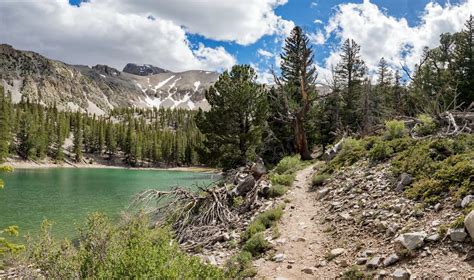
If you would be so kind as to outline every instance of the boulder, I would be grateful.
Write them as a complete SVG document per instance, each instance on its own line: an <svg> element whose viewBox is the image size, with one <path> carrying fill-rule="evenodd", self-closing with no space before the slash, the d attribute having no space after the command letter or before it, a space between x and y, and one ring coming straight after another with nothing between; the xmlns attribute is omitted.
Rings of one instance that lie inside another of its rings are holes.
<svg viewBox="0 0 474 280"><path fill-rule="evenodd" d="M413 180L412 176L406 173L402 173L400 176L396 187L396 191L401 192L405 189L406 186L410 185L413 181Z"/></svg>
<svg viewBox="0 0 474 280"><path fill-rule="evenodd" d="M464 223L465 227L467 230L472 240L474 240L474 210L472 210L465 218Z"/></svg>
<svg viewBox="0 0 474 280"><path fill-rule="evenodd" d="M467 236L467 234L464 228L457 228L453 229L450 229L448 233L450 237L451 240L457 242L463 242Z"/></svg>
<svg viewBox="0 0 474 280"><path fill-rule="evenodd" d="M256 182L255 181L254 177L252 175L243 173L239 173L238 175L237 173L237 186L236 190L237 194L242 196L246 194L248 192L254 187Z"/></svg>
<svg viewBox="0 0 474 280"><path fill-rule="evenodd" d="M394 240L404 246L406 249L413 250L417 248L422 246L427 235L425 232L411 232L413 233L408 233L402 234L397 238Z"/></svg>
<svg viewBox="0 0 474 280"><path fill-rule="evenodd" d="M397 268L392 274L392 279L395 280L409 280L411 275L409 271L405 269L401 268Z"/></svg>
<svg viewBox="0 0 474 280"><path fill-rule="evenodd" d="M464 197L461 202L461 206L462 208L466 208L470 203L474 202L474 195L468 195Z"/></svg>

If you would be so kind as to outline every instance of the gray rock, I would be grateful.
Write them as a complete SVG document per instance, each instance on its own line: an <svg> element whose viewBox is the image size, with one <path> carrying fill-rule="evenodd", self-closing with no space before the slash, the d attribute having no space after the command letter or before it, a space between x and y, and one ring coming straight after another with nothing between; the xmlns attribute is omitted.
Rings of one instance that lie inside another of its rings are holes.
<svg viewBox="0 0 474 280"><path fill-rule="evenodd" d="M356 259L356 264L358 265L362 265L366 263L367 262L367 258L361 257Z"/></svg>
<svg viewBox="0 0 474 280"><path fill-rule="evenodd" d="M451 240L457 242L463 242L467 236L467 234L464 228L457 228L453 229L450 229L448 233L450 237Z"/></svg>
<svg viewBox="0 0 474 280"><path fill-rule="evenodd" d="M413 233L409 233L401 234L397 239L396 237L395 241L398 242L406 248L410 250L413 250L423 245L425 237L426 239L427 234L424 232L411 232Z"/></svg>
<svg viewBox="0 0 474 280"><path fill-rule="evenodd" d="M464 197L461 202L461 207L464 208L468 206L471 202L474 202L474 195L468 195Z"/></svg>
<svg viewBox="0 0 474 280"><path fill-rule="evenodd" d="M385 267L390 266L394 264L399 261L399 258L397 254L393 254L389 255L384 261L383 264Z"/></svg>
<svg viewBox="0 0 474 280"><path fill-rule="evenodd" d="M439 212L441 209L441 205L442 204L438 203L434 206L434 210L437 212Z"/></svg>
<svg viewBox="0 0 474 280"><path fill-rule="evenodd" d="M236 190L239 196L240 195L244 195L252 189L255 185L255 179L252 175L248 174L238 173L237 176L236 180L237 182L237 186Z"/></svg>
<svg viewBox="0 0 474 280"><path fill-rule="evenodd" d="M302 269L302 273L303 271L304 273L313 275L315 270L315 268L311 267L306 267Z"/></svg>
<svg viewBox="0 0 474 280"><path fill-rule="evenodd" d="M382 258L378 256L376 256L372 258L366 263L366 267L369 269L374 269L378 268L380 263L382 262Z"/></svg>
<svg viewBox="0 0 474 280"><path fill-rule="evenodd" d="M286 257L284 254L281 253L276 255L271 259L274 261L278 263L280 263L284 261Z"/></svg>
<svg viewBox="0 0 474 280"><path fill-rule="evenodd" d="M396 191L401 192L405 189L406 186L410 185L413 181L413 180L412 176L406 173L402 173L400 176L396 187Z"/></svg>
<svg viewBox="0 0 474 280"><path fill-rule="evenodd" d="M473 241L474 239L474 210L472 210L465 218L464 223L465 227L469 233L470 236Z"/></svg>
<svg viewBox="0 0 474 280"><path fill-rule="evenodd" d="M341 255L346 252L346 250L342 248L338 248L331 250L330 254L330 258L334 258L340 255Z"/></svg>
<svg viewBox="0 0 474 280"><path fill-rule="evenodd" d="M405 269L401 268L397 268L392 274L392 279L395 280L409 280L411 275L410 272Z"/></svg>
<svg viewBox="0 0 474 280"><path fill-rule="evenodd" d="M436 234L433 234L427 237L426 240L430 242L436 242L440 240L440 235L438 233L434 233Z"/></svg>
<svg viewBox="0 0 474 280"><path fill-rule="evenodd" d="M323 188L319 190L316 193L316 199L321 199L326 196L329 192L329 189L327 188Z"/></svg>

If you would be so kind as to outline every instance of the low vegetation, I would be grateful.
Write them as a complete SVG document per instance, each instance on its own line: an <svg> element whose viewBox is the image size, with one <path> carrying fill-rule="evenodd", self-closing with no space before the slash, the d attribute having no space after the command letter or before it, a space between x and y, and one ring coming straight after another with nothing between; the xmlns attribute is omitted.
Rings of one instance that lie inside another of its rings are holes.
<svg viewBox="0 0 474 280"><path fill-rule="evenodd" d="M393 175L396 177L403 173L409 174L415 179L413 183L405 189L404 194L409 198L422 201L428 204L435 204L448 194L458 200L466 195L474 192L474 136L470 134L463 134L449 138L438 138L412 139L406 135L406 129L401 127L402 121L388 121L385 132L382 136L374 136L358 139L349 138L345 140L341 150L334 159L323 168L323 172L330 173L345 166L349 166L362 159L367 159L375 163L390 160ZM419 134L432 133L437 129L426 115L422 120L422 124L416 127ZM316 175L313 179L313 184L321 184L324 175Z"/></svg>
<svg viewBox="0 0 474 280"><path fill-rule="evenodd" d="M88 218L85 226L79 231L80 235L78 245L74 246L67 240L61 242L55 241L51 234L51 223L44 221L39 238L30 242L27 251L27 262L36 264L46 278L57 279L92 278L111 279L136 278L171 279L225 279L224 272L216 267L204 264L196 257L191 257L180 251L178 244L174 241L169 231L165 229L151 229L147 220L141 217L134 217L115 226L108 218L100 214L91 214Z"/></svg>

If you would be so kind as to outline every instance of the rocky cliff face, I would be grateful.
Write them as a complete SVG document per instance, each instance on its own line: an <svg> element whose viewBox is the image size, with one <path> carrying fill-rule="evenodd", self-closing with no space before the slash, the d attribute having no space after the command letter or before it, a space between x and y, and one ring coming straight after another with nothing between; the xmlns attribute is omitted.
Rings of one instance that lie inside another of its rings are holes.
<svg viewBox="0 0 474 280"><path fill-rule="evenodd" d="M79 110L99 114L104 114L112 108L121 107L138 107L143 108L156 107L193 109L202 108L206 109L208 105L204 97L204 91L218 79L218 73L203 71L190 71L179 73L170 72L150 65L142 66L128 64L124 72L105 65L98 65L91 67L79 65L69 65L62 62L49 59L33 52L17 50L8 45L0 45L0 83L11 93L14 102L18 102L23 98L27 98L31 101L49 105L55 104L61 109L74 111Z"/></svg>
<svg viewBox="0 0 474 280"><path fill-rule="evenodd" d="M125 72L131 74L142 76L147 76L164 73L170 72L170 71L151 65L147 64L143 65L139 65L131 63L129 63L124 67L123 72Z"/></svg>

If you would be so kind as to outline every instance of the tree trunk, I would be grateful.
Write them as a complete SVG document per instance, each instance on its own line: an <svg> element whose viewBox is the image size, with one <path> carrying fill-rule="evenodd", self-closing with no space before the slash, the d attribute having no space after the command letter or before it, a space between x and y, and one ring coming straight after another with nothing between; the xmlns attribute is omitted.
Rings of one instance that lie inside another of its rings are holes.
<svg viewBox="0 0 474 280"><path fill-rule="evenodd" d="M300 154L301 160L310 160L312 159L310 151L308 146L307 139L304 127L304 124L302 119L298 117L296 117L294 121L295 139L295 143L296 151Z"/></svg>

